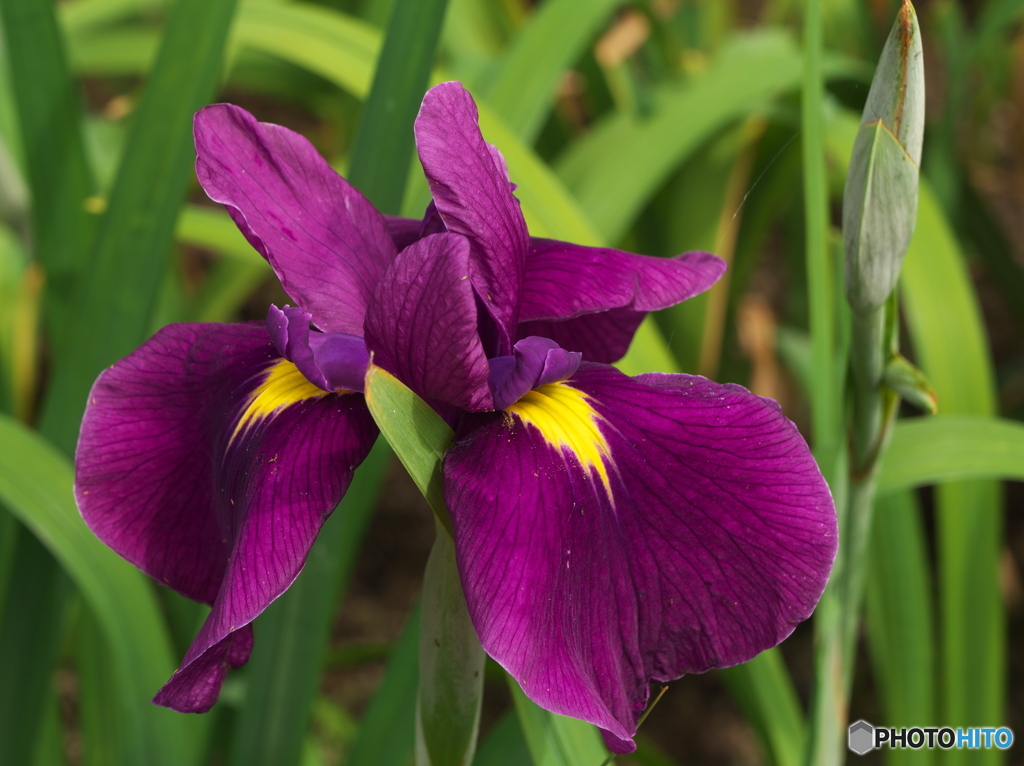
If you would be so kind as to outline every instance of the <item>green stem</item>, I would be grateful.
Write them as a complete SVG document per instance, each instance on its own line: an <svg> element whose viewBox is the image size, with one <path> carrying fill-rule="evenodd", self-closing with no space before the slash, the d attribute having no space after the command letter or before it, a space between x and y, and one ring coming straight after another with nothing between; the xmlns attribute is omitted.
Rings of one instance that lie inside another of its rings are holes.
<svg viewBox="0 0 1024 766"><path fill-rule="evenodd" d="M828 222L828 196L825 166L822 118L823 106L823 33L820 0L808 0L805 6L804 33L804 71L801 109L807 254L808 293L814 376L811 397L814 454L835 497L841 530L844 513L839 481L842 474L838 469L840 421L839 395L841 382L835 372L835 292L827 244ZM809 766L825 766L842 763L842 725L845 720L842 651L843 625L839 581L842 572L843 552L841 545L833 570L832 578L815 613L815 660L816 680L810 712L811 729L806 761Z"/></svg>
<svg viewBox="0 0 1024 766"><path fill-rule="evenodd" d="M847 502L839 517L840 546L829 585L819 605L816 617L817 639L816 658L817 684L812 712L812 735L807 764L841 764L845 757L844 745L859 623L863 598L878 462L891 434L897 399L882 386L888 343L886 336L886 309L884 305L868 312L853 314L851 324L852 416L849 451L850 481Z"/></svg>
<svg viewBox="0 0 1024 766"><path fill-rule="evenodd" d="M851 366L853 381L853 420L851 430L853 460L851 465L855 479L871 471L878 454L878 440L882 433L883 399L880 386L883 378L885 362L885 304L864 313L853 312L851 326Z"/></svg>

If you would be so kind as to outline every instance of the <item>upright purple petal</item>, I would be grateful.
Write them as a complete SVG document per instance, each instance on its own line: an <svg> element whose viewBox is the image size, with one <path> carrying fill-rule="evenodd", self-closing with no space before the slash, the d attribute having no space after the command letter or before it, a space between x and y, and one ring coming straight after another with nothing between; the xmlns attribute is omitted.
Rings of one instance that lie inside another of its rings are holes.
<svg viewBox="0 0 1024 766"><path fill-rule="evenodd" d="M464 420L444 466L446 499L452 516L458 561L471 616L486 651L509 671L532 699L548 709L596 723L615 752L632 751L637 720L649 701L649 683L740 663L783 640L813 610L825 586L836 550L836 520L829 491L803 439L774 403L736 387L682 375L653 375L630 379L610 367L584 364L570 381L538 389L502 413L480 413Z"/></svg>
<svg viewBox="0 0 1024 766"><path fill-rule="evenodd" d="M478 332L477 300L470 279L469 242L463 237L451 234L434 234L426 237L403 250L379 285L368 312L364 331L367 346L373 355L372 363L392 373L422 397L432 402L443 402L470 411L493 409L493 403L488 384L489 366Z"/></svg>
<svg viewBox="0 0 1024 766"><path fill-rule="evenodd" d="M528 242L527 228L518 201L513 195L504 161L498 151L484 140L479 130L477 108L472 98L459 82L447 82L434 87L425 95L415 126L418 151L437 209L448 231L468 237L473 247L473 282L485 307L499 328L498 349L488 349L499 355L510 354L519 317L519 308Z"/></svg>
<svg viewBox="0 0 1024 766"><path fill-rule="evenodd" d="M376 285L397 252L383 216L357 191L328 165L305 138L281 126L258 122L247 111L223 103L198 111L194 123L197 158L196 173L211 200L224 204L246 238L270 262L286 291L301 307L310 313L321 330L360 335L365 309Z"/></svg>
<svg viewBox="0 0 1024 766"><path fill-rule="evenodd" d="M284 591L298 575L320 527L345 492L353 474L376 438L376 429L360 395L331 395L305 380L292 363L281 360L262 323L236 325L192 324L167 326L134 353L102 373L90 393L76 455L76 497L84 519L101 540L152 577L191 598L214 606L184 662L159 698L180 711L206 710L214 703L226 664L240 664L248 654L246 634L238 633Z"/></svg>
<svg viewBox="0 0 1024 766"><path fill-rule="evenodd" d="M686 300L708 289L725 272L725 262L710 253L696 251L684 253L673 258L655 258L609 248L597 248L532 237L524 280L518 337L535 334L553 338L566 348L583 352L588 361L613 362L624 354L644 312L659 310ZM614 311L616 332L603 347L592 340L606 335L609 329L605 313ZM560 327L561 321L574 319L579 320Z"/></svg>

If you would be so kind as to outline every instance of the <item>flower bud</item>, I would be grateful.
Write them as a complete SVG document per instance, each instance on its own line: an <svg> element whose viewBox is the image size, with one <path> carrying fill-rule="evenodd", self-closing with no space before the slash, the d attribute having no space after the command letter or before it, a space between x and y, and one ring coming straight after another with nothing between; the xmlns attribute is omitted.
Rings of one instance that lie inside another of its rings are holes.
<svg viewBox="0 0 1024 766"><path fill-rule="evenodd" d="M904 0L896 22L883 50L868 96L852 155L844 195L843 218L847 297L854 311L863 313L879 308L894 288L915 224L917 208L919 166L923 139L925 94L922 50L916 14L909 0Z"/></svg>

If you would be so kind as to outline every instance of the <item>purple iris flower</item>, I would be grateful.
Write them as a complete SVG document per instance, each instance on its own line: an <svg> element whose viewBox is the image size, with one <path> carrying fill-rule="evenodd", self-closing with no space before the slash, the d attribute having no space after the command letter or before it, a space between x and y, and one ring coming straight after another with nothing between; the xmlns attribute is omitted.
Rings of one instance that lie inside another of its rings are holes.
<svg viewBox="0 0 1024 766"><path fill-rule="evenodd" d="M401 252L377 289L364 330L374 364L392 373L428 401L455 405L464 411L443 465L445 499L451 514L458 566L470 614L485 651L510 672L531 699L549 710L595 723L614 752L631 752L638 718L648 704L650 683L743 662L784 639L813 611L829 576L838 541L832 497L803 439L775 402L697 376L656 374L629 377L602 362L623 353L640 315L673 294L672 261L637 261L638 256L533 240L527 247L528 233L499 154L479 134L473 100L456 82L431 90L416 123L417 142L441 225L461 242L443 263L412 247ZM603 314L556 321L597 309Z"/></svg>
<svg viewBox="0 0 1024 766"><path fill-rule="evenodd" d="M268 260L296 306L270 307L266 322L170 325L101 374L90 393L76 455L76 495L84 520L103 541L154 579L213 608L178 670L153 701L183 712L205 712L215 703L226 672L247 662L252 646L252 620L295 581L323 522L342 496L378 434L361 393L368 357L364 336L385 337L406 320L407 346L377 350L391 368L405 370L453 420L459 412L494 410L489 357L515 356L515 341L540 331L590 359L610 360L621 356L644 312L674 304L709 287L725 267L706 252L661 259L529 238L499 154L480 139L472 100L456 83L429 92L417 125L417 141L436 203L423 222L384 217L321 158L306 139L280 126L259 123L245 111L229 105L210 106L196 115L197 176L210 198L224 205L248 241ZM494 361L499 388L522 386L522 373ZM415 304L391 290L412 284L420 291Z"/></svg>

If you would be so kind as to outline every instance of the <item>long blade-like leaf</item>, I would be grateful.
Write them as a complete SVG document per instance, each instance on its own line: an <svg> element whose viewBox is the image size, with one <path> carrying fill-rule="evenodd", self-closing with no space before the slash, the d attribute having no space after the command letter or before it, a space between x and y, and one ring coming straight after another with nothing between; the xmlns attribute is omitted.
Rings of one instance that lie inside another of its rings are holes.
<svg viewBox="0 0 1024 766"><path fill-rule="evenodd" d="M175 221L192 169L194 153L190 129L192 114L209 100L220 75L225 41L236 0L178 0L171 12L159 57L149 78L135 118L106 214L100 224L96 244L71 300L71 315L76 317L60 340L61 356L56 360L53 383L44 410L42 426L61 448L72 451L85 398L93 379L102 368L128 353L143 340L160 281L167 268Z"/></svg>
<svg viewBox="0 0 1024 766"><path fill-rule="evenodd" d="M879 685L885 718L878 723L890 727L911 727L921 720L936 720L935 687L935 635L934 610L926 547L926 540L918 506L912 493L902 492L878 499L866 587L867 631L876 680ZM886 762L894 765L927 766L933 762L937 753L933 750L893 749L886 753Z"/></svg>
<svg viewBox="0 0 1024 766"><path fill-rule="evenodd" d="M988 726L1002 725L1006 679L1005 620L997 578L1002 528L1001 494L998 485L988 482L945 484L938 489L938 551L940 592L942 704L937 713L941 721L987 721ZM955 238L933 193L922 183L917 227L905 262L901 281L908 325L921 366L934 386L942 414L990 416L995 413L993 370L980 311ZM999 750L952 750L942 752L943 764L994 764L1000 761Z"/></svg>
<svg viewBox="0 0 1024 766"><path fill-rule="evenodd" d="M583 49L619 4L621 0L549 0L538 7L528 24L514 39L494 78L481 94L491 107L525 143L532 144L551 108L555 89L561 76L579 57Z"/></svg>
<svg viewBox="0 0 1024 766"><path fill-rule="evenodd" d="M993 478L1024 481L1024 426L1016 421L974 416L938 416L933 418L904 421L896 425L889 451L884 459L878 482L878 494L895 493L920 486L951 481Z"/></svg>
<svg viewBox="0 0 1024 766"><path fill-rule="evenodd" d="M600 766L609 755L595 727L580 720L557 715L538 706L523 693L517 682L509 676L508 682L520 723L534 766Z"/></svg>
<svg viewBox="0 0 1024 766"><path fill-rule="evenodd" d="M65 458L38 436L6 416L0 416L0 442L6 446L0 453L0 500L41 540L69 574L100 622L111 650L124 709L118 711L130 730L124 731L126 752L131 753L130 764L176 766L192 763L205 725L205 719L180 715L151 704L149 700L173 671L169 639L157 606L145 577L102 544L86 527L78 513L72 493L72 469Z"/></svg>
<svg viewBox="0 0 1024 766"><path fill-rule="evenodd" d="M62 328L74 279L83 267L82 258L90 243L94 221L85 209L84 202L92 192L92 179L84 151L78 96L68 69L63 45L55 16L55 5L47 0L4 0L0 7L12 88L15 97L29 182L33 198L32 219L36 254L46 270L51 299L47 304L51 331L57 333Z"/></svg>
<svg viewBox="0 0 1024 766"><path fill-rule="evenodd" d="M433 65L438 38L448 0L399 0L395 5L382 50L378 59L374 83L364 107L355 139L349 178L382 212L394 214L399 213L414 142L412 126Z"/></svg>

